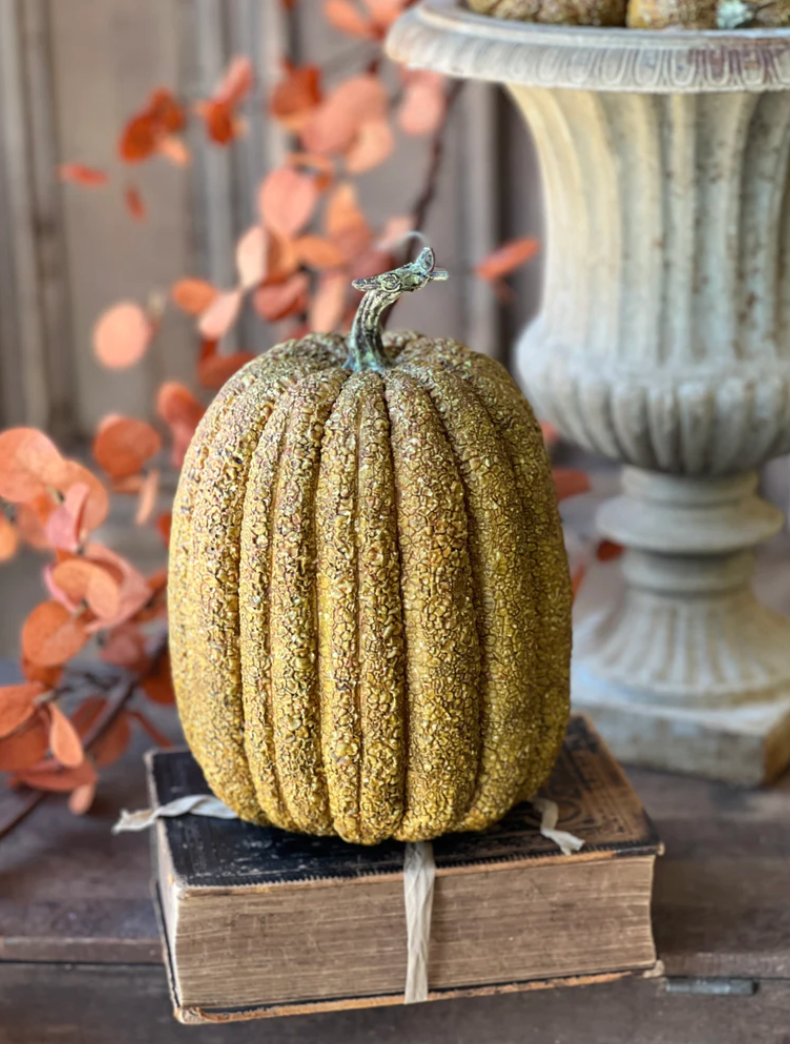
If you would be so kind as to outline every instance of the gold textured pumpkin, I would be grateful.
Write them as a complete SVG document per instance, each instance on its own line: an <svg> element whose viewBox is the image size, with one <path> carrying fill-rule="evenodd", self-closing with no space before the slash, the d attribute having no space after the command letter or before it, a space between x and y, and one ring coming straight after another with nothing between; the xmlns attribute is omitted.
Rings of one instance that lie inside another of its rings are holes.
<svg viewBox="0 0 790 1044"><path fill-rule="evenodd" d="M238 372L222 389L198 428L184 464L174 508L169 591L172 662L178 706L188 742L213 791L243 819L368 844L392 837L413 842L456 830L482 830L541 785L555 762L568 717L571 593L555 494L538 424L514 382L499 364L452 340L433 340L414 333L380 334L380 316L403 293L445 276L426 247L414 263L355 284L366 292L349 336L313 335L276 347Z"/></svg>

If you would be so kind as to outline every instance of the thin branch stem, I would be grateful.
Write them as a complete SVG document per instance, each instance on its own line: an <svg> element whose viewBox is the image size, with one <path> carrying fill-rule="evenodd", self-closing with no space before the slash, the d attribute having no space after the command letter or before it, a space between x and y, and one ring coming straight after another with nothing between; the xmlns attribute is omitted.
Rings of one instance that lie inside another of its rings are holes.
<svg viewBox="0 0 790 1044"><path fill-rule="evenodd" d="M448 90L445 118L434 133L431 141L430 158L424 186L414 205L413 213L415 231L422 231L438 189L439 176L444 153L448 118L455 102L458 97L463 86L463 81L454 81Z"/></svg>

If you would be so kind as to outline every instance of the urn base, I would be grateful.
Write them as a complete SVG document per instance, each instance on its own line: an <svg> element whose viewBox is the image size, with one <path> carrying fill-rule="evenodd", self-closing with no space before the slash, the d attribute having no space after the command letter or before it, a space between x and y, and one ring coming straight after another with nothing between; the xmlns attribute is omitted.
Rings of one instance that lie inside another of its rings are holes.
<svg viewBox="0 0 790 1044"><path fill-rule="evenodd" d="M774 778L790 763L790 620L761 604L752 590L755 545L778 532L784 520L780 511L757 496L755 473L718 478L663 475L634 468L625 468L622 495L602 505L597 524L603 534L624 546L622 596L580 621L575 631L572 697L575 709L590 714L617 757L626 762L753 785Z"/></svg>
<svg viewBox="0 0 790 1044"><path fill-rule="evenodd" d="M580 665L572 674L573 703L575 710L589 715L617 758L625 763L700 776L745 785L758 785L776 778L790 763L790 685L783 693L772 693L770 698L738 706L699 708L670 707L642 702L627 691L605 684Z"/></svg>

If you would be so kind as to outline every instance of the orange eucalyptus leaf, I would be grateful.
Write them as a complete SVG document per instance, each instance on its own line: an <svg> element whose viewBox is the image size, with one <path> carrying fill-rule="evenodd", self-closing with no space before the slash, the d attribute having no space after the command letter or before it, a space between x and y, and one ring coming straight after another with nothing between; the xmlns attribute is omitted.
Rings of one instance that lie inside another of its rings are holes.
<svg viewBox="0 0 790 1044"><path fill-rule="evenodd" d="M49 707L51 721L49 739L49 745L53 755L65 768L75 768L83 762L85 754L79 734L72 723L54 702Z"/></svg>
<svg viewBox="0 0 790 1044"><path fill-rule="evenodd" d="M175 698L172 685L170 658L166 652L159 660L154 671L142 681L141 686L149 699L158 704L168 705L175 702Z"/></svg>
<svg viewBox="0 0 790 1044"><path fill-rule="evenodd" d="M137 673L144 669L148 661L145 635L136 624L124 623L108 632L101 645L99 656L105 662Z"/></svg>
<svg viewBox="0 0 790 1044"><path fill-rule="evenodd" d="M185 167L189 165L191 161L191 154L189 149L182 139L174 135L165 135L158 140L157 147L157 151L173 164L180 167Z"/></svg>
<svg viewBox="0 0 790 1044"><path fill-rule="evenodd" d="M294 248L299 262L309 267L319 269L336 267L342 265L344 261L344 257L335 245L328 239L314 235L305 235L294 241Z"/></svg>
<svg viewBox="0 0 790 1044"><path fill-rule="evenodd" d="M11 735L0 739L0 771L15 772L28 769L32 765L40 761L47 752L49 741L49 713L43 708L36 711L24 725Z"/></svg>
<svg viewBox="0 0 790 1044"><path fill-rule="evenodd" d="M142 358L148 348L154 332L154 326L146 312L138 305L132 302L122 302L105 311L98 319L93 332L93 343L95 352L99 360L108 368L121 369L132 366Z"/></svg>
<svg viewBox="0 0 790 1044"><path fill-rule="evenodd" d="M42 551L51 549L45 530L46 521L56 506L48 493L44 493L28 502L17 505L15 522L20 538L31 547Z"/></svg>
<svg viewBox="0 0 790 1044"><path fill-rule="evenodd" d="M224 103L211 100L196 103L195 112L203 119L208 137L216 144L226 146L238 136L240 128L232 108Z"/></svg>
<svg viewBox="0 0 790 1044"><path fill-rule="evenodd" d="M42 572L42 577L45 586L51 598L61 604L71 614L76 614L81 610L80 599L74 599L68 594L59 588L55 582L53 576L54 570L56 563L48 563L44 568Z"/></svg>
<svg viewBox="0 0 790 1044"><path fill-rule="evenodd" d="M85 557L89 560L118 571L121 578L121 593L119 611L113 619L104 619L89 625L88 630L92 632L102 627L113 627L133 618L148 602L152 594L151 589L144 576L126 559L100 544L92 543L85 547Z"/></svg>
<svg viewBox="0 0 790 1044"><path fill-rule="evenodd" d="M146 476L140 491L138 505L135 517L135 523L140 526L148 522L154 510L159 490L160 474L159 469L151 469Z"/></svg>
<svg viewBox="0 0 790 1044"><path fill-rule="evenodd" d="M307 117L300 130L301 142L307 151L322 154L343 153L349 148L361 124L370 120L384 119L387 115L389 100L386 88L376 75L366 73L345 80Z"/></svg>
<svg viewBox="0 0 790 1044"><path fill-rule="evenodd" d="M146 208L139 190L133 185L127 185L125 189L124 196L127 209L134 219L140 221L144 220L146 216Z"/></svg>
<svg viewBox="0 0 790 1044"><path fill-rule="evenodd" d="M284 236L267 229L267 283L283 282L295 273L299 266L299 261L295 248L295 240L289 236Z"/></svg>
<svg viewBox="0 0 790 1044"><path fill-rule="evenodd" d="M172 513L168 512L159 516L156 522L156 527L166 547L168 547L170 542L170 537L172 525Z"/></svg>
<svg viewBox="0 0 790 1044"><path fill-rule="evenodd" d="M262 286L256 292L253 299L253 305L260 315L269 321L278 321L287 317L302 313L307 309L309 293L309 280L306 274L302 272L297 272L284 282Z"/></svg>
<svg viewBox="0 0 790 1044"><path fill-rule="evenodd" d="M59 602L51 600L40 604L32 611L23 624L22 633L22 648L24 656L35 664L44 667L51 667L61 665L79 652L88 640L88 633L84 624L79 618L74 616Z"/></svg>
<svg viewBox="0 0 790 1044"><path fill-rule="evenodd" d="M443 76L429 71L418 71L410 74L405 87L403 100L399 108L397 118L399 127L408 135L419 136L435 133L445 118L447 103Z"/></svg>
<svg viewBox="0 0 790 1044"><path fill-rule="evenodd" d="M572 585L572 593L574 600L578 593L586 576L586 566L583 564L577 567L573 572L571 577Z"/></svg>
<svg viewBox="0 0 790 1044"><path fill-rule="evenodd" d="M348 266L348 282L358 279L373 276L389 270L395 267L395 259L390 252L371 247L355 256L353 260Z"/></svg>
<svg viewBox="0 0 790 1044"><path fill-rule="evenodd" d="M82 510L82 515L80 520L82 529L87 530L92 530L98 527L106 518L109 512L109 496L107 490L101 481L91 471L75 461L66 460L63 464L60 475L53 484L60 494L66 497L74 485L87 485L89 493Z"/></svg>
<svg viewBox="0 0 790 1044"><path fill-rule="evenodd" d="M168 381L161 386L158 392L156 406L157 412L164 422L170 425L181 423L189 425L194 430L205 412L205 408L183 384L175 381Z"/></svg>
<svg viewBox="0 0 790 1044"><path fill-rule="evenodd" d="M84 815L89 811L95 798L96 786L95 782L89 782L78 785L71 793L68 800L68 806L73 815Z"/></svg>
<svg viewBox="0 0 790 1044"><path fill-rule="evenodd" d="M219 292L213 302L201 316L198 325L199 331L203 337L211 339L221 339L232 327L237 320L242 302L243 296L240 290Z"/></svg>
<svg viewBox="0 0 790 1044"><path fill-rule="evenodd" d="M254 83L254 69L249 58L243 55L234 57L231 61L214 95L215 100L230 106L238 105L252 90Z"/></svg>
<svg viewBox="0 0 790 1044"><path fill-rule="evenodd" d="M280 235L288 237L298 233L311 219L318 201L319 193L313 177L283 166L273 171L263 180L260 187L258 200L260 216L265 226Z"/></svg>
<svg viewBox="0 0 790 1044"><path fill-rule="evenodd" d="M71 552L78 550L80 542L85 508L91 491L87 483L78 482L70 486L62 503L58 505L48 518L45 525L45 531L48 542L52 547Z"/></svg>
<svg viewBox="0 0 790 1044"><path fill-rule="evenodd" d="M284 77L276 84L270 99L269 113L292 131L298 131L305 119L321 101L321 71L316 65L296 67L286 61Z"/></svg>
<svg viewBox="0 0 790 1044"><path fill-rule="evenodd" d="M56 564L52 569L51 576L52 583L72 602L78 604L85 602L93 613L102 620L114 619L117 615L120 607L121 591L119 582L108 570L98 563L92 562L82 557L73 557Z"/></svg>
<svg viewBox="0 0 790 1044"><path fill-rule="evenodd" d="M562 500L577 495L588 492L590 488L590 481L588 475L581 471L575 469L559 468L552 469L552 475L558 500Z"/></svg>
<svg viewBox="0 0 790 1044"><path fill-rule="evenodd" d="M18 531L1 510L0 512L0 562L7 561L13 557L18 547L20 538Z"/></svg>
<svg viewBox="0 0 790 1044"><path fill-rule="evenodd" d="M112 480L112 491L124 495L139 495L145 481L145 477L142 472L122 478Z"/></svg>
<svg viewBox="0 0 790 1044"><path fill-rule="evenodd" d="M330 196L325 213L325 226L329 238L346 260L351 261L366 250L372 241L372 232L364 215L358 206L355 187L350 183L346 181L337 187Z"/></svg>
<svg viewBox="0 0 790 1044"><path fill-rule="evenodd" d="M403 10L413 0L364 0L374 22L381 30L385 30L390 27L395 20L399 17Z"/></svg>
<svg viewBox="0 0 790 1044"><path fill-rule="evenodd" d="M146 462L162 449L162 441L158 432L149 423L133 418L114 416L100 427L92 447L93 455L98 464L114 479L121 479L138 473Z"/></svg>
<svg viewBox="0 0 790 1044"><path fill-rule="evenodd" d="M346 153L346 169L349 173L358 174L371 170L383 163L391 154L394 148L394 135L387 119L383 118L365 121L360 127L356 137Z"/></svg>
<svg viewBox="0 0 790 1044"><path fill-rule="evenodd" d="M202 386L209 389L219 389L235 373L255 357L252 353L244 352L237 352L227 355L212 355L200 361L198 365L198 378Z"/></svg>
<svg viewBox="0 0 790 1044"><path fill-rule="evenodd" d="M549 422L541 421L540 426L544 443L548 449L553 448L560 441L560 435L558 429Z"/></svg>
<svg viewBox="0 0 790 1044"><path fill-rule="evenodd" d="M42 667L34 664L23 656L21 662L22 671L27 679L32 682L38 682L46 689L51 689L55 687L61 679L63 671L63 666L47 667Z"/></svg>
<svg viewBox="0 0 790 1044"><path fill-rule="evenodd" d="M624 553L624 547L608 539L603 539L597 544L595 555L597 560L604 562L610 561L619 557Z"/></svg>
<svg viewBox="0 0 790 1044"><path fill-rule="evenodd" d="M92 764L87 759L82 761L79 765L72 767L60 767L54 759L47 759L41 764L17 772L13 782L22 783L34 789L55 792L67 792L72 791L81 786L96 783L98 777Z"/></svg>
<svg viewBox="0 0 790 1044"><path fill-rule="evenodd" d="M204 280L195 278L188 278L177 281L171 288L170 295L175 304L190 315L200 315L206 311L218 296L219 292L212 284Z"/></svg>
<svg viewBox="0 0 790 1044"><path fill-rule="evenodd" d="M0 738L5 737L19 728L32 717L36 710L34 699L46 690L40 683L34 682L0 687Z"/></svg>
<svg viewBox="0 0 790 1044"><path fill-rule="evenodd" d="M0 497L15 503L29 502L47 493L47 488L54 485L62 476L64 461L53 442L41 432L32 428L13 428L0 433Z"/></svg>
<svg viewBox="0 0 790 1044"><path fill-rule="evenodd" d="M308 320L311 330L317 332L330 332L337 328L344 314L346 298L349 287L347 275L343 272L330 272L321 276L316 293L313 297L310 307Z"/></svg>
<svg viewBox="0 0 790 1044"><path fill-rule="evenodd" d="M488 281L495 281L509 274L534 257L538 250L539 246L536 240L529 238L522 238L505 244L487 256L475 269L476 274L481 278Z"/></svg>
<svg viewBox="0 0 790 1044"><path fill-rule="evenodd" d="M95 187L107 184L108 176L104 171L80 164L61 164L58 169L59 179L64 182L70 182L90 187Z"/></svg>
<svg viewBox="0 0 790 1044"><path fill-rule="evenodd" d="M324 14L328 22L335 28L344 33L362 38L370 38L375 36L375 31L370 19L364 17L356 6L349 0L324 0Z"/></svg>
<svg viewBox="0 0 790 1044"><path fill-rule="evenodd" d="M242 290L248 291L262 282L266 273L267 244L264 229L259 225L253 225L239 240L236 247L236 265Z"/></svg>
<svg viewBox="0 0 790 1044"><path fill-rule="evenodd" d="M130 119L123 129L118 146L118 152L122 161L132 164L143 162L152 156L156 150L160 132L156 121L149 113L143 113Z"/></svg>
<svg viewBox="0 0 790 1044"><path fill-rule="evenodd" d="M408 235L414 228L414 219L412 215L392 216L387 222L375 245L379 249L385 251L393 250L402 244Z"/></svg>
<svg viewBox="0 0 790 1044"><path fill-rule="evenodd" d="M164 88L159 88L153 92L149 99L145 110L149 117L160 130L172 134L176 133L184 129L186 125L186 117L182 107L172 93Z"/></svg>

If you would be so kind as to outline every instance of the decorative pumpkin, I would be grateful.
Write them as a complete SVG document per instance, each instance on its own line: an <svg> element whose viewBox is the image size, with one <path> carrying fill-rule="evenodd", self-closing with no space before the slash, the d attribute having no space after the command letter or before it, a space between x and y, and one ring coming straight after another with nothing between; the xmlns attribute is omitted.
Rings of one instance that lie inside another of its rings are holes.
<svg viewBox="0 0 790 1044"><path fill-rule="evenodd" d="M174 507L169 591L173 672L178 705L188 742L215 793L243 819L369 845L390 837L414 842L450 831L483 829L540 786L555 762L568 717L571 592L555 493L539 427L516 385L500 365L454 341L403 333L381 336L380 318L402 293L446 277L426 247L414 263L353 285L365 292L349 336L313 335L283 344L251 362L228 381L202 420L187 454Z"/></svg>

